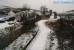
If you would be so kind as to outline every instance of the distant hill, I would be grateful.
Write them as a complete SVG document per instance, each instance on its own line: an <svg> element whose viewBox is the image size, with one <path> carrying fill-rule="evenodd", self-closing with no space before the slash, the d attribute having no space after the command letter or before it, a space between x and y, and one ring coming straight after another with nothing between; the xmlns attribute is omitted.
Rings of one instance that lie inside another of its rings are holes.
<svg viewBox="0 0 74 50"><path fill-rule="evenodd" d="M63 13L58 13L59 16L74 16L74 10L69 10L71 11L67 11Z"/></svg>
<svg viewBox="0 0 74 50"><path fill-rule="evenodd" d="M69 12L74 12L74 10L69 10L71 11L66 11Z"/></svg>
<svg viewBox="0 0 74 50"><path fill-rule="evenodd" d="M0 7L0 14L6 14L10 11L12 10L15 14L16 13L22 11L29 10L31 8L24 8L26 7L22 8L15 8L7 6L2 6L4 7Z"/></svg>

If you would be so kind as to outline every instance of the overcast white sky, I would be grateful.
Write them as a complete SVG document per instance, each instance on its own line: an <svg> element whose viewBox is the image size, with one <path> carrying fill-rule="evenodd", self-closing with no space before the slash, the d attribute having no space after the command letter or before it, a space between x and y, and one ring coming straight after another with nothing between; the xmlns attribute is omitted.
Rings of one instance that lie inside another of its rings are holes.
<svg viewBox="0 0 74 50"><path fill-rule="evenodd" d="M23 4L28 4L31 8L38 9L39 9L41 5L46 5L48 8L58 12L61 12L69 10L74 9L74 3L68 3L70 4L66 3L68 4L64 3L65 4L61 3L63 4L59 3L61 4L57 3L54 3L55 0L0 0L0 6L7 5L15 7L22 7ZM67 1L68 0L66 0L66 1ZM70 1L71 0L69 0L69 1Z"/></svg>

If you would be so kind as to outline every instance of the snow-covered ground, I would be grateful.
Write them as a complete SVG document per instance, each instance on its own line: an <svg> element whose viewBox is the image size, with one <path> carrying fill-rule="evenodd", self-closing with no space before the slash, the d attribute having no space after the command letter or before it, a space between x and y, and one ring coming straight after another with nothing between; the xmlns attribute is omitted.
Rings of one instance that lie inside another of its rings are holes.
<svg viewBox="0 0 74 50"><path fill-rule="evenodd" d="M23 34L19 37L7 47L3 50L22 50L29 42L33 37L32 34L27 34L25 33Z"/></svg>
<svg viewBox="0 0 74 50"><path fill-rule="evenodd" d="M2 33L3 31L3 34L7 34L7 32L11 32L10 31L15 30L15 31L21 28L22 26L19 22L13 21L7 22L7 21L3 23L0 23L0 36L2 36L1 32ZM9 30L9 28L14 28L11 30ZM7 31L7 30L8 30L8 31Z"/></svg>
<svg viewBox="0 0 74 50"><path fill-rule="evenodd" d="M24 33L20 36L14 41L3 50L23 50L24 46L25 48L26 46L30 41L33 37L33 35L35 35L38 30L38 27L33 28L32 30L30 30L26 33ZM30 31L30 32L29 33L29 31Z"/></svg>
<svg viewBox="0 0 74 50"><path fill-rule="evenodd" d="M13 26L15 24L9 25L8 23L10 22L3 22L5 23L0 23L0 29L3 29L7 27Z"/></svg>

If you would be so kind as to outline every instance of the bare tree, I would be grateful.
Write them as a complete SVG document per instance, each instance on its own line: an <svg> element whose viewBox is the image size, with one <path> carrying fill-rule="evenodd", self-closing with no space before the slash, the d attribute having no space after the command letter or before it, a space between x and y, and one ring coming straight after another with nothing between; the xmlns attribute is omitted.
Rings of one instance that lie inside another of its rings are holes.
<svg viewBox="0 0 74 50"><path fill-rule="evenodd" d="M45 6L41 6L40 9L43 16L44 14L45 16L46 12L48 12L48 8Z"/></svg>
<svg viewBox="0 0 74 50"><path fill-rule="evenodd" d="M54 18L57 18L57 13L56 12L52 12L54 13Z"/></svg>
<svg viewBox="0 0 74 50"><path fill-rule="evenodd" d="M53 15L52 14L52 10L49 10L49 16Z"/></svg>

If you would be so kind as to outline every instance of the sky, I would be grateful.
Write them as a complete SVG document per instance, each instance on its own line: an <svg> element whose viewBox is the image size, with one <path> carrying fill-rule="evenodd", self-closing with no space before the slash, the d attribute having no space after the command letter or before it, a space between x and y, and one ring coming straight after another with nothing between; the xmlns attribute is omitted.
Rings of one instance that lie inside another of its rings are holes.
<svg viewBox="0 0 74 50"><path fill-rule="evenodd" d="M5 6L18 7L22 7L23 5L27 5L34 9L39 9L41 5L42 6L43 5L50 9L54 10L52 11L62 12L70 10L73 10L74 8L74 0L0 0L0 7L5 5ZM69 2L70 2L70 3L69 4Z"/></svg>

